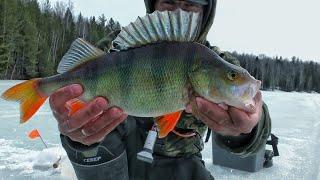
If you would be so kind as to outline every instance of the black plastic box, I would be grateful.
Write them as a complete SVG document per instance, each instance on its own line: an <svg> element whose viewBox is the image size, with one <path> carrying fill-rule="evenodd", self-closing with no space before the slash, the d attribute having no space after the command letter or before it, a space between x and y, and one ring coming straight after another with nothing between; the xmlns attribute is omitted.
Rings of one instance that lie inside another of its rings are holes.
<svg viewBox="0 0 320 180"><path fill-rule="evenodd" d="M265 158L265 154L266 150L265 149L265 144L257 153L257 154L244 158L242 158L227 151L223 149L215 143L215 136L213 132L212 143L212 154L213 164L231 168L244 171L251 172L256 172L260 170L264 167Z"/></svg>

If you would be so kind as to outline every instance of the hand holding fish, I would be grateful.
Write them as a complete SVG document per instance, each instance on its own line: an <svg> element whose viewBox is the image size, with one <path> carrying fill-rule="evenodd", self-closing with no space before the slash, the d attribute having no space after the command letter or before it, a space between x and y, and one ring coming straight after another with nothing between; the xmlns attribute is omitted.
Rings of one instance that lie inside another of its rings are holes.
<svg viewBox="0 0 320 180"><path fill-rule="evenodd" d="M250 133L254 127L258 124L262 113L262 106L263 104L261 92L259 91L254 99L255 105L255 110L252 112L247 112L234 107L221 108L219 105L208 101L200 97L196 98L198 118L202 120L208 127L217 133L224 135L238 136L242 133ZM191 113L193 108L189 105L186 110L187 112Z"/></svg>
<svg viewBox="0 0 320 180"><path fill-rule="evenodd" d="M83 108L71 115L69 115L69 110L66 106L67 102L81 95L83 91L81 85L71 85L60 89L56 92L50 96L50 105L52 109L54 115L58 122L59 129L62 134L68 136L72 140L86 145L90 145L102 141L105 136L112 131L115 127L126 119L127 115L123 114L121 110L117 108L112 108L108 109L108 103L105 99L100 97L96 98L90 102Z"/></svg>

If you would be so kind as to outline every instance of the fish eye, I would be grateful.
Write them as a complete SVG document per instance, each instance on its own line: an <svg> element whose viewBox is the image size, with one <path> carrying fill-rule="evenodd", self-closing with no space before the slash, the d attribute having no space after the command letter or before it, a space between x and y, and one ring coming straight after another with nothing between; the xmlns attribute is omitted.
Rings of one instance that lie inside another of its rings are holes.
<svg viewBox="0 0 320 180"><path fill-rule="evenodd" d="M230 73L229 71L227 75L229 80L233 81L238 78L238 74L235 72L230 71Z"/></svg>

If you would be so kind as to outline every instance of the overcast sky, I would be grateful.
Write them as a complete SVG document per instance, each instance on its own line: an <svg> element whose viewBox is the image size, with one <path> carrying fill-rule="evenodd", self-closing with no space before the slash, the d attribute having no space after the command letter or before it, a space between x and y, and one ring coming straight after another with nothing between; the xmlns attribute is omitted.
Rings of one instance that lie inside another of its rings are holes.
<svg viewBox="0 0 320 180"><path fill-rule="evenodd" d="M320 0L237 0L218 0L218 4L216 18L213 26L208 36L208 40L222 50L234 51L257 54L265 54L269 56L277 56L289 57L296 56L306 60L312 60L320 62ZM77 15L81 11L84 16L99 16L104 13L107 18L112 17L124 26L130 22L135 20L137 16L144 16L145 10L143 0L73 0L74 6L74 11ZM54 2L58 0L50 0Z"/></svg>

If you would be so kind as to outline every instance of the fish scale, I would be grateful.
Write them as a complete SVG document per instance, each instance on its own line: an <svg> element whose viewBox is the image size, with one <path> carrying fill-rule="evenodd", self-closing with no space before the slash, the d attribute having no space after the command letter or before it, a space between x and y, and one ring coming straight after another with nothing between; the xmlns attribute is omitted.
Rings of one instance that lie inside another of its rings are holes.
<svg viewBox="0 0 320 180"><path fill-rule="evenodd" d="M191 55L190 60L176 57L177 46L180 49L175 43L164 43L141 48L141 50L135 49L135 56L130 56L132 52L126 51L118 53L114 56L110 54L110 58L119 60L119 62L113 62L108 59L102 60L105 64L98 67L103 67L103 72L100 76L95 75L95 77L99 77L99 80L88 79L84 79L82 83L85 89L94 89L85 94L86 99L91 99L99 94L108 97L110 103L115 106L121 107L126 112L132 115L148 117L152 117L182 109L186 103L186 100L182 99L185 92L187 79L186 68L187 61L193 60ZM145 55L145 51L153 52L156 49L162 49L165 53L160 54L158 53L149 54ZM186 52L182 51L181 54L187 54ZM72 72L76 74L81 72ZM96 70L96 72L100 72L100 70ZM92 95L92 91L96 92ZM92 86L97 86L96 89ZM163 49L169 49L166 51Z"/></svg>

